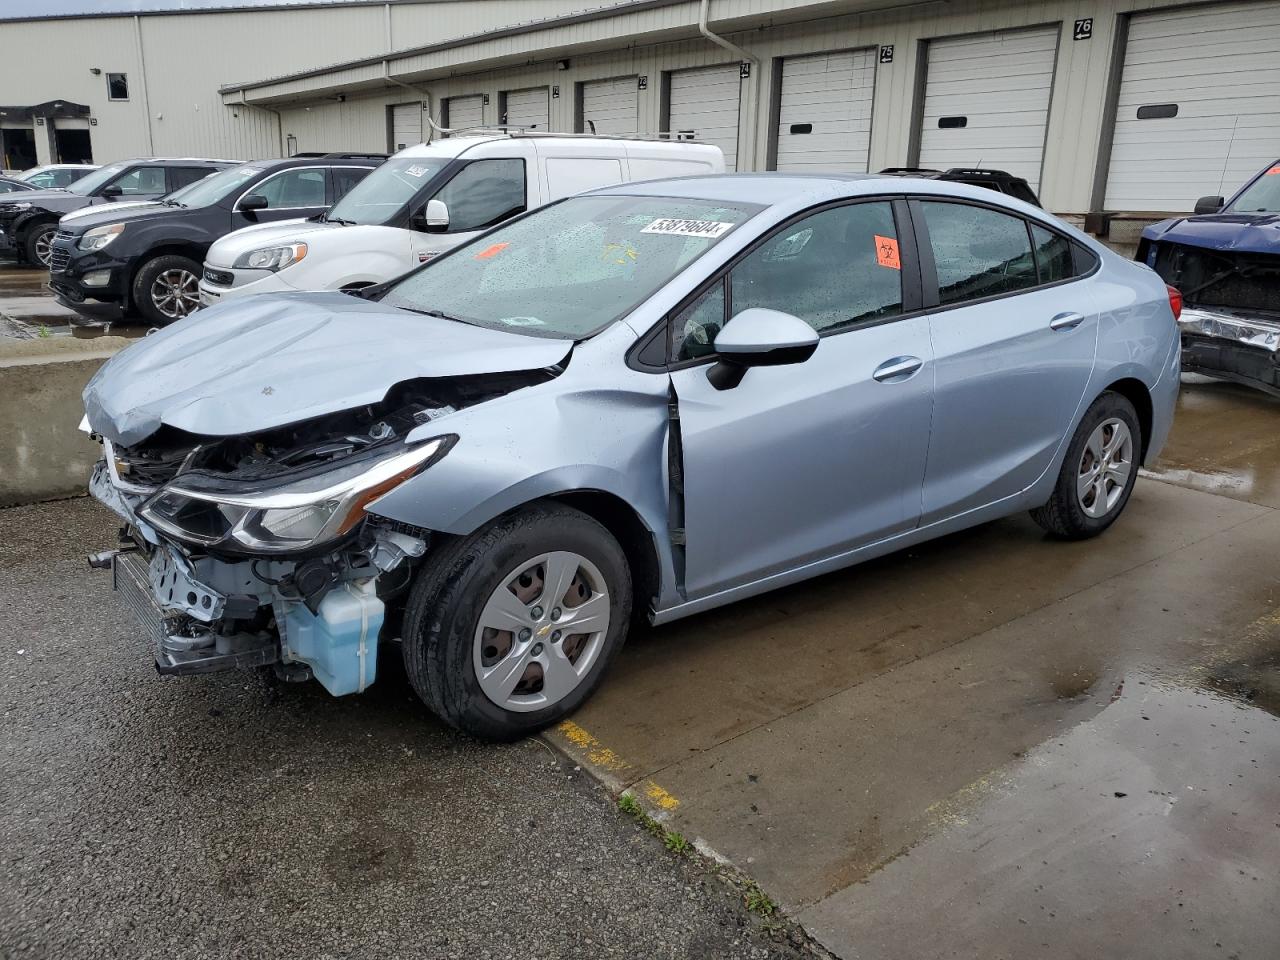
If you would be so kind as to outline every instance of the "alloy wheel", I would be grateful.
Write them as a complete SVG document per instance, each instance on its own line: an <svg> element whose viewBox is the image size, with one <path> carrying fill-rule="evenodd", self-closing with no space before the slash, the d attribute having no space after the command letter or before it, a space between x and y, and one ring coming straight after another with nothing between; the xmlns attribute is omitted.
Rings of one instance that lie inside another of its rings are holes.
<svg viewBox="0 0 1280 960"><path fill-rule="evenodd" d="M157 276L151 285L151 301L156 310L166 317L177 320L187 316L199 306L198 278L192 272L179 268L164 271Z"/></svg>
<svg viewBox="0 0 1280 960"><path fill-rule="evenodd" d="M1080 507L1087 516L1095 519L1104 517L1114 509L1123 496L1134 468L1132 432L1124 421L1117 418L1109 418L1097 426L1091 433L1083 451L1077 474L1077 496Z"/></svg>
<svg viewBox="0 0 1280 960"><path fill-rule="evenodd" d="M46 268L50 266L52 255L52 247L54 235L53 231L47 231L40 234L35 238L34 249L36 258L40 265Z"/></svg>
<svg viewBox="0 0 1280 960"><path fill-rule="evenodd" d="M481 689L492 702L509 711L525 712L550 707L567 697L589 674L603 646L609 628L611 603L603 576L593 563L577 553L558 551L541 555L525 562L501 581L482 609L475 632L474 667Z"/></svg>

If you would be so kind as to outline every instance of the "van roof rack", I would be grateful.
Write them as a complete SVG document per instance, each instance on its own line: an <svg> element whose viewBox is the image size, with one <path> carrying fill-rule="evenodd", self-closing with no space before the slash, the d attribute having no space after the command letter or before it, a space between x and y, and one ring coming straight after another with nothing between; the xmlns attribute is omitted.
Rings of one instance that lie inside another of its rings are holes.
<svg viewBox="0 0 1280 960"><path fill-rule="evenodd" d="M469 127L451 128L441 127L428 116L427 121L433 131L442 135L453 136L485 134L497 136L526 137L543 137L620 140L703 143L693 135L694 131L667 131L648 134L600 134L593 131L580 133L540 130L512 125L482 125Z"/></svg>

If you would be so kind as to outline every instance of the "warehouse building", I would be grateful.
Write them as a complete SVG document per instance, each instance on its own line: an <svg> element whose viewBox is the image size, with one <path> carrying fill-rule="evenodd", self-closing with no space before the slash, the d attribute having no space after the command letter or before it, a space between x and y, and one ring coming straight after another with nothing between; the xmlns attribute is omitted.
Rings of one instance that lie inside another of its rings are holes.
<svg viewBox="0 0 1280 960"><path fill-rule="evenodd" d="M1280 155L1280 1L1172 3L1155 0L1042 0L1031 2L836 0L621 0L584 10L545 1L438 2L219 13L259 25L204 30L191 53L174 50L147 63L152 101L144 134L112 133L112 149L135 153L186 151L242 156L334 148L387 150L436 135L434 129L503 124L538 130L675 136L721 145L732 170L873 170L901 166L1001 168L1024 177L1037 189L1046 208L1114 236L1168 212L1189 211L1198 196L1225 193ZM131 18L134 54L146 50L150 21L195 24L215 14ZM210 83L205 78L233 71L242 81ZM78 62L96 62L88 36ZM57 30L75 34L76 23L59 20Z"/></svg>

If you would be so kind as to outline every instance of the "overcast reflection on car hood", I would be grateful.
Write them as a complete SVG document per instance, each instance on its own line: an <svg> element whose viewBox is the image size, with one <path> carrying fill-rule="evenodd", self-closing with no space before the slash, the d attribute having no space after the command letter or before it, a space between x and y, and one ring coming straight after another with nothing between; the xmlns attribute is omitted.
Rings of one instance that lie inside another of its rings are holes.
<svg viewBox="0 0 1280 960"><path fill-rule="evenodd" d="M100 368L82 394L91 429L115 442L130 445L149 436L163 424L203 436L225 436L252 433L382 400L389 388L402 380L539 369L564 361L572 347L570 342L529 337L408 312L338 293L263 294L203 310L125 348Z"/></svg>

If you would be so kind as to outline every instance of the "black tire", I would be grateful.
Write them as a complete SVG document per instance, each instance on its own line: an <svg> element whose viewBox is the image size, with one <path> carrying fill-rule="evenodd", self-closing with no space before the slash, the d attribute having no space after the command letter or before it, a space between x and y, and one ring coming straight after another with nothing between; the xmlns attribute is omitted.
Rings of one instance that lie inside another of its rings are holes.
<svg viewBox="0 0 1280 960"><path fill-rule="evenodd" d="M506 514L474 533L445 544L418 575L407 602L403 634L403 654L409 683L427 706L451 726L484 740L507 741L531 734L573 711L592 694L626 638L631 617L632 593L630 570L622 549L607 529L583 512L558 504L544 502ZM529 712L509 710L490 699L481 688L474 662L475 631L482 610L497 587L523 563L549 551L573 551L596 566L606 582L610 600L609 626L593 665L575 688L557 703Z"/></svg>
<svg viewBox="0 0 1280 960"><path fill-rule="evenodd" d="M153 287L162 275L180 272L188 274L197 283L201 273L201 265L191 258L179 255L166 254L154 258L144 263L135 276L132 284L131 299L137 313L150 323L161 326L174 322L188 314L174 315L166 312L153 295Z"/></svg>
<svg viewBox="0 0 1280 960"><path fill-rule="evenodd" d="M57 230L57 223L49 222L35 224L27 229L23 247L24 256L27 262L34 266L48 268L48 261L40 258L38 248L51 242L53 237Z"/></svg>
<svg viewBox="0 0 1280 960"><path fill-rule="evenodd" d="M1135 484L1144 442L1138 417L1132 403L1120 394L1108 391L1102 394L1085 413L1069 445L1051 498L1046 504L1031 511L1032 518L1051 535L1067 540L1079 540L1096 536L1106 530L1124 510ZM1132 436L1133 457L1127 480L1118 499L1105 515L1091 518L1082 508L1077 491L1077 482L1089 437L1099 425L1112 418L1124 421Z"/></svg>

